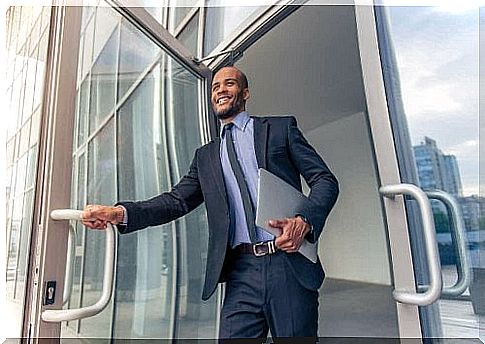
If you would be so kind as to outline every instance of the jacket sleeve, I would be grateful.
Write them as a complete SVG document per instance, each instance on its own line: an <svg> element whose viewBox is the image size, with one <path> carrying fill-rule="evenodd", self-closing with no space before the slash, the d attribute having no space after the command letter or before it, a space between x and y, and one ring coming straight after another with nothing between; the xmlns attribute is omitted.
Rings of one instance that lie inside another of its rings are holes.
<svg viewBox="0 0 485 344"><path fill-rule="evenodd" d="M304 179L310 188L310 192L306 203L301 205L297 213L305 217L312 226L312 230L306 238L311 242L316 242L321 233L327 217L336 202L339 191L338 182L336 178L323 160L313 147L308 142L298 128L296 119L291 117L288 128L288 138L290 155L293 162Z"/></svg>
<svg viewBox="0 0 485 344"><path fill-rule="evenodd" d="M131 232L151 226L155 226L169 222L185 215L195 208L203 202L203 197L198 176L198 150L197 150L192 161L188 172L170 192L166 192L147 200L134 202L130 201L117 202L116 205L122 205L127 211L128 223L124 226L118 226L119 232L123 234Z"/></svg>

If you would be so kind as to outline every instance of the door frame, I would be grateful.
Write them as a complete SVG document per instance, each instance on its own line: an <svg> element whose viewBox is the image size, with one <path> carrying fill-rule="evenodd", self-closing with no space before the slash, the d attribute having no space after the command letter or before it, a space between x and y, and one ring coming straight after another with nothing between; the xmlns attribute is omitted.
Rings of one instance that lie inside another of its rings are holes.
<svg viewBox="0 0 485 344"><path fill-rule="evenodd" d="M52 6L44 99L42 110L41 131L39 143L39 157L33 219L34 226L29 273L22 332L23 338L31 338L36 342L41 338L49 338L58 343L61 335L61 323L48 323L41 320L42 311L48 309L62 309L62 299L66 266L66 260L58 258L67 256L68 221L54 221L49 217L52 210L70 208L72 168L73 134L75 126L76 92L77 73L71 73L78 70L78 60L82 7L70 6ZM188 50L164 28L144 8L122 7L121 2L109 1L113 8L137 27L168 54L198 78L202 84L199 104L202 135L205 140L210 139L209 120L211 113L208 103L212 72L205 65L195 63L194 58ZM46 281L56 281L55 302L48 306L43 304L46 285Z"/></svg>
<svg viewBox="0 0 485 344"><path fill-rule="evenodd" d="M355 9L357 30L364 88L367 105L368 117L380 185L387 185L400 184L401 180L393 133L388 108L378 42L374 8L373 5L356 5ZM387 223L388 241L391 256L393 284L396 291L416 292L416 284L414 274L414 270L404 197L398 196L393 200L383 197L383 207ZM418 306L396 302L400 338L422 338L419 310Z"/></svg>

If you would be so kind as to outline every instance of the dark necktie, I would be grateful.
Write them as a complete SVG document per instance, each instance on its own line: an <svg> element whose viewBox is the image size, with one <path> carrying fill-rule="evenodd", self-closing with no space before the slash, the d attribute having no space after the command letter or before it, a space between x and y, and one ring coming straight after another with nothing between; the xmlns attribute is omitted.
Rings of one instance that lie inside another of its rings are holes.
<svg viewBox="0 0 485 344"><path fill-rule="evenodd" d="M231 166L236 178L241 195L242 198L246 221L247 222L250 239L253 244L257 242L255 221L254 208L250 195L248 187L243 172L236 155L235 147L233 141L232 129L234 126L233 122L228 124L226 124L224 128L226 137L225 138L228 155Z"/></svg>

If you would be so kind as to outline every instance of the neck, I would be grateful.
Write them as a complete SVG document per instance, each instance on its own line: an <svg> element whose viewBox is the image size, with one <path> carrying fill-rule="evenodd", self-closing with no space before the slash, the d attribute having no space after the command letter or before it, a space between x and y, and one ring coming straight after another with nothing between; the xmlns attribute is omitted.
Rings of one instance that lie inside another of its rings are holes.
<svg viewBox="0 0 485 344"><path fill-rule="evenodd" d="M233 116L222 119L221 120L222 123L225 124L232 122L233 119L235 118L241 113L245 111L245 109L242 109L241 111L234 115Z"/></svg>

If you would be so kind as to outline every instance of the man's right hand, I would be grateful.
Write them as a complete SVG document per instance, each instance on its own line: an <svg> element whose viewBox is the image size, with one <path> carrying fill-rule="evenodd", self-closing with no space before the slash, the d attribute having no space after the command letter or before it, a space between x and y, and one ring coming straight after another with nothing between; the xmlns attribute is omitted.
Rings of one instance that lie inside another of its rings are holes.
<svg viewBox="0 0 485 344"><path fill-rule="evenodd" d="M116 207L111 206L95 205L87 205L84 209L82 216L82 221L84 225L90 228L95 229L106 229L108 221L109 222L115 225L123 221L124 215L124 209L118 206Z"/></svg>

